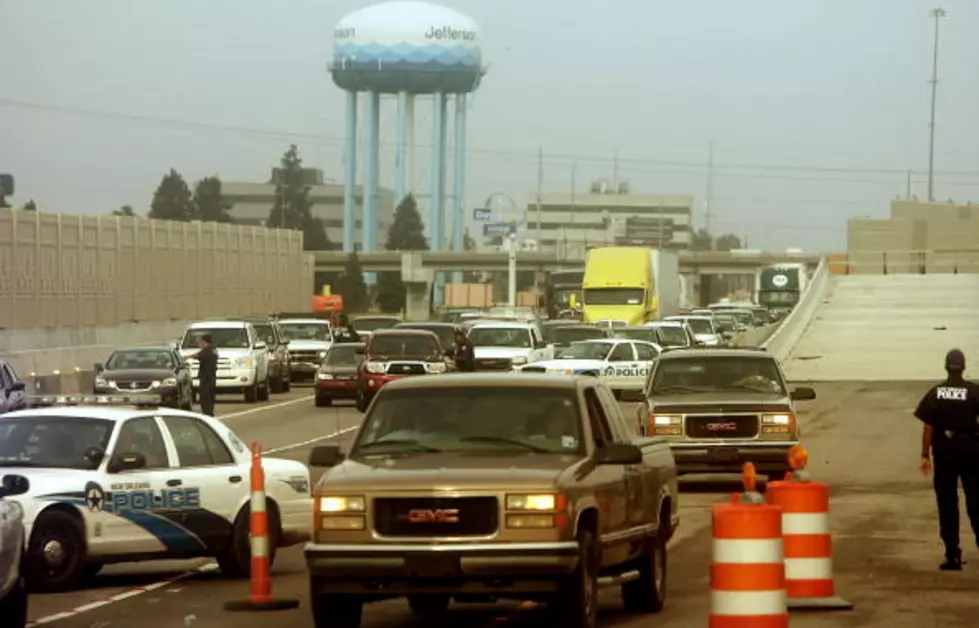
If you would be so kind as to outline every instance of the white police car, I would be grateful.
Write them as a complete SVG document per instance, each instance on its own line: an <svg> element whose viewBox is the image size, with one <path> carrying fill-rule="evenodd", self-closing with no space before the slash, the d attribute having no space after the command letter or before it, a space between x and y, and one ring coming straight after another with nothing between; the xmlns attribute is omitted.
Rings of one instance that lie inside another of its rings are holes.
<svg viewBox="0 0 979 628"><path fill-rule="evenodd" d="M13 474L4 474L0 486L0 624L6 628L24 628L27 623L28 600L27 589L21 571L21 566L25 536L23 509L17 501L8 498L24 494L29 490L30 483L24 476Z"/></svg>
<svg viewBox="0 0 979 628"><path fill-rule="evenodd" d="M660 346L650 342L616 338L575 341L555 359L540 361L513 369L525 373L540 372L552 374L577 375L593 375L604 379L609 387L617 394L623 390L641 390L644 385L653 361L657 359L662 351Z"/></svg>
<svg viewBox="0 0 979 628"><path fill-rule="evenodd" d="M24 570L29 588L48 592L67 589L108 563L213 556L225 574L244 577L250 573L249 518L251 450L222 422L199 414L150 405L146 395L124 397L85 397L33 400L33 408L0 416L0 473L18 473L29 479L31 489L20 498L27 534ZM271 549L297 544L309 539L312 507L309 471L304 464L289 460L264 458Z"/></svg>

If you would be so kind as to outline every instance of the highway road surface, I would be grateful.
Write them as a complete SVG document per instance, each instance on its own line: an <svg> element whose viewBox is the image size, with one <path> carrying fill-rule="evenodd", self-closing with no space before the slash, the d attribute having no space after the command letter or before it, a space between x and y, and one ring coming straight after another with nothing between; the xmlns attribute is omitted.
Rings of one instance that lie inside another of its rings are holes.
<svg viewBox="0 0 979 628"><path fill-rule="evenodd" d="M837 592L857 605L854 611L792 616L793 628L920 628L933 625L945 628L975 626L979 608L979 553L963 521L963 547L969 564L963 573L941 573L936 569L942 555L930 482L917 471L920 428L910 413L927 386L926 382L877 384L841 383L816 385L818 400L800 404L803 439L809 448L813 478L831 484ZM299 610L276 613L229 613L223 610L223 602L247 597L248 582L227 579L209 568L208 560L111 566L86 588L68 593L33 596L30 615L35 624L64 628L216 628L233 625L237 628L311 628L300 547L280 552L273 570L275 594L301 600ZM709 603L710 505L725 500L736 485L722 482L723 478L698 478L683 485L680 532L670 548L670 597L666 609L656 619L625 614L614 591L605 594L600 621L601 626L628 628L687 628L706 625ZM304 461L312 444L349 440L361 417L351 408L315 408L308 389L300 388L258 406L226 401L218 406L220 415L243 439L259 441L275 454ZM371 628L451 626L537 626L546 621L543 609L530 604L454 605L442 622L414 619L403 600L395 600L368 606L364 626Z"/></svg>

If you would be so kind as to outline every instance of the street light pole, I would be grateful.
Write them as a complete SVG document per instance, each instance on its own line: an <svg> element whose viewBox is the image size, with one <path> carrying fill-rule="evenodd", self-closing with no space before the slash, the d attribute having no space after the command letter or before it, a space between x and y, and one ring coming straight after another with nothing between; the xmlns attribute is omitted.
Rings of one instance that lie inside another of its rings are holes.
<svg viewBox="0 0 979 628"><path fill-rule="evenodd" d="M938 77L938 61L940 22L947 14L943 8L934 8L930 14L934 21L933 72L931 82L931 99L929 133L929 157L927 191L928 202L934 202L934 158L935 136L935 123Z"/></svg>
<svg viewBox="0 0 979 628"><path fill-rule="evenodd" d="M508 304L511 308L516 306L517 278L517 237L515 233L512 233L507 236L509 245L508 256Z"/></svg>

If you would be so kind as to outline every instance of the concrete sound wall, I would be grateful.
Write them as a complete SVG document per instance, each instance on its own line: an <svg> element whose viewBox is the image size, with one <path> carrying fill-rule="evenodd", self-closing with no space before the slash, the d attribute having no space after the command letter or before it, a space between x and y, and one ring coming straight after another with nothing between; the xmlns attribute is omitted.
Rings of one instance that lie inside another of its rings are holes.
<svg viewBox="0 0 979 628"><path fill-rule="evenodd" d="M824 300L831 281L827 259L823 258L814 273L800 301L791 312L762 344L784 366L794 347L810 324L817 310Z"/></svg>

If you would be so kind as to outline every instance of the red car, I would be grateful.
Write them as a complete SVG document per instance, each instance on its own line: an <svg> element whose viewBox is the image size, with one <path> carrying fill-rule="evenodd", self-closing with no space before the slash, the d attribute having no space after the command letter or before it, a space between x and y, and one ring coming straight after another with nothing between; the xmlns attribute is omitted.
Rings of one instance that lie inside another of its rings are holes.
<svg viewBox="0 0 979 628"><path fill-rule="evenodd" d="M317 407L331 406L334 400L342 399L353 400L357 397L359 368L363 360L364 343L335 343L328 351L315 375L315 403Z"/></svg>
<svg viewBox="0 0 979 628"><path fill-rule="evenodd" d="M451 370L450 357L443 348L436 334L430 331L403 329L385 329L374 332L363 349L363 361L359 368L356 396L356 406L359 411L364 412L379 389L390 381L408 376L444 374Z"/></svg>

